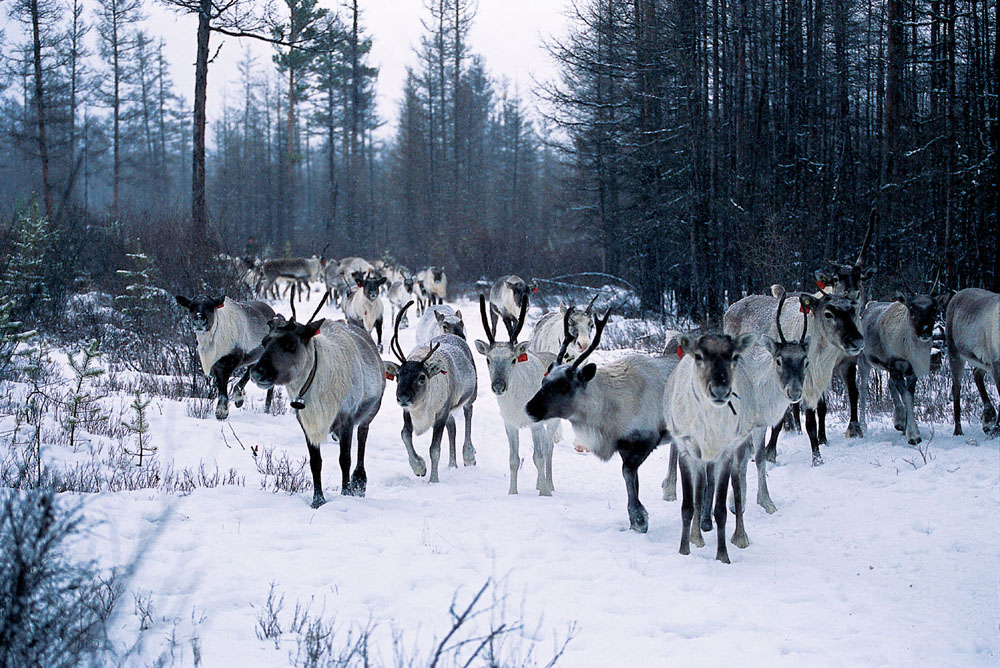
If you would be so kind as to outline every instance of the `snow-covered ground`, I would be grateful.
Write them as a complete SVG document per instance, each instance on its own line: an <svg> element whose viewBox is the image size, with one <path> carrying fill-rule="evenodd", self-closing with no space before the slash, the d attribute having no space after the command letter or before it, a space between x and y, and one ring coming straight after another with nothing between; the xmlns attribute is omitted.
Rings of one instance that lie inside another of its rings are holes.
<svg viewBox="0 0 1000 668"><path fill-rule="evenodd" d="M278 417L234 408L227 423L187 417L184 402L156 399L150 415L160 463L238 469L247 485L199 489L186 496L151 491L89 495L84 515L95 522L80 551L107 566L136 565L128 588L151 601L153 626L145 632L134 663L147 664L162 653L173 628L180 645L197 632L205 666L285 666L295 643L259 640L254 628L271 583L285 598L285 616L298 599L346 626L376 622L384 656L391 656L391 631L444 633L453 595L465 600L492 577L516 615L528 623L543 656L574 622L577 630L559 666L767 665L780 666L996 666L1000 656L1000 462L997 440L985 441L977 421L966 421L968 437L952 437L950 425L921 425L933 459L926 463L888 424L873 424L868 439L847 441L835 414L823 467L812 468L806 436L782 434L778 465L769 468L770 488L779 512L769 516L754 503L746 515L749 549L730 548L731 566L715 561L714 534L706 535L707 546L680 556L680 504L662 501L660 483L666 472L667 447L659 448L640 469L641 497L650 515L647 535L627 531L626 496L619 463L574 453L570 428L554 453L554 497L536 496L529 433L522 433L520 495L508 496L507 442L482 355L476 355L480 391L472 421L477 467L443 468L439 485L413 475L400 440L401 416L391 381L367 442L367 498L340 497L337 448L326 440L323 479L328 504L312 511L309 491L292 496L261 490L250 446L273 447L298 461L307 453L292 410ZM139 617L125 613L115 618L113 633L122 642L135 638ZM461 302L471 339L484 338L475 303ZM404 351L413 347L413 326L400 335ZM430 434L416 438L418 452L426 457ZM751 470L748 497L755 499L756 479ZM262 402L264 394L254 387L250 401ZM387 321L384 358L389 358Z"/></svg>

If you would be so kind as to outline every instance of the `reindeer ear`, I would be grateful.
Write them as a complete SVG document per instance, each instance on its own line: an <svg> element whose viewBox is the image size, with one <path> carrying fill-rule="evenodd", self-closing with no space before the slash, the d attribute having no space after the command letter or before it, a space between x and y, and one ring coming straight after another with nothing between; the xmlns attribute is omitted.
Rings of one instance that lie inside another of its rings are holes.
<svg viewBox="0 0 1000 668"><path fill-rule="evenodd" d="M399 375L399 371L400 369L398 364L392 361L383 361L385 369L386 378L390 380L395 380Z"/></svg>
<svg viewBox="0 0 1000 668"><path fill-rule="evenodd" d="M814 296L806 293L801 293L799 297L800 305L800 310L806 313L816 308L819 302Z"/></svg>
<svg viewBox="0 0 1000 668"><path fill-rule="evenodd" d="M437 361L429 361L424 363L424 366L428 377L431 378L439 374L445 374L446 372L442 364Z"/></svg>
<svg viewBox="0 0 1000 668"><path fill-rule="evenodd" d="M519 357L523 355L527 354L531 341L524 341L517 344L514 349L515 354Z"/></svg>
<svg viewBox="0 0 1000 668"><path fill-rule="evenodd" d="M438 323L442 322L445 318L445 314L439 311L435 310L433 312Z"/></svg>
<svg viewBox="0 0 1000 668"><path fill-rule="evenodd" d="M827 286L833 285L836 281L836 276L827 273L822 270L817 270L814 274L817 284L822 283L823 285L818 287L822 289Z"/></svg>
<svg viewBox="0 0 1000 668"><path fill-rule="evenodd" d="M226 299L224 295L211 299L211 302L214 308L218 309L223 307L225 303L225 299Z"/></svg>
<svg viewBox="0 0 1000 668"><path fill-rule="evenodd" d="M894 300L905 304L907 299L907 295L901 290L897 290L894 294Z"/></svg>
<svg viewBox="0 0 1000 668"><path fill-rule="evenodd" d="M871 279L876 273L876 267L865 267L861 272L860 276L862 280L867 281Z"/></svg>
<svg viewBox="0 0 1000 668"><path fill-rule="evenodd" d="M768 351L772 356L776 354L778 349L778 343L774 339L767 335L762 335L760 338L760 342Z"/></svg>
<svg viewBox="0 0 1000 668"><path fill-rule="evenodd" d="M735 338L735 350L737 354L744 352L752 346L757 340L758 336L754 333L745 333Z"/></svg>
<svg viewBox="0 0 1000 668"><path fill-rule="evenodd" d="M944 312L951 297L950 291L944 291L934 296L935 302L940 313Z"/></svg>
<svg viewBox="0 0 1000 668"><path fill-rule="evenodd" d="M383 276L378 280L378 284L381 285L385 283L386 283L387 279Z"/></svg>
<svg viewBox="0 0 1000 668"><path fill-rule="evenodd" d="M300 335L303 340L308 340L320 333L320 330L326 319L320 319L303 325L300 334Z"/></svg>
<svg viewBox="0 0 1000 668"><path fill-rule="evenodd" d="M479 340L475 340L475 345L478 352L483 355L487 354L489 350L489 346L485 341Z"/></svg>
<svg viewBox="0 0 1000 668"><path fill-rule="evenodd" d="M695 339L689 335L680 335L677 339L677 345L685 355L694 353Z"/></svg>
<svg viewBox="0 0 1000 668"><path fill-rule="evenodd" d="M190 308L191 304L191 300L181 295L175 295L175 299L180 306L184 308Z"/></svg>
<svg viewBox="0 0 1000 668"><path fill-rule="evenodd" d="M579 379L584 383L590 382L594 377L596 373L597 367L595 363L588 363L579 370L577 374Z"/></svg>
<svg viewBox="0 0 1000 668"><path fill-rule="evenodd" d="M459 320L460 321L462 321L462 315L460 310L457 310L455 314Z"/></svg>

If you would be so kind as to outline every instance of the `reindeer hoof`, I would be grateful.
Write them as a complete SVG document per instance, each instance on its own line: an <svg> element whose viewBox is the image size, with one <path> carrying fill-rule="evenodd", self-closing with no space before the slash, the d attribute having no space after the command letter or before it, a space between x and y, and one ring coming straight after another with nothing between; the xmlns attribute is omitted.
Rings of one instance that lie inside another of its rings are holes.
<svg viewBox="0 0 1000 668"><path fill-rule="evenodd" d="M718 551L716 556L716 560L726 564L730 564L731 562L727 552L725 551Z"/></svg>
<svg viewBox="0 0 1000 668"><path fill-rule="evenodd" d="M770 450L770 449L766 451L765 456L766 461L770 463L776 463L776 450Z"/></svg>
<svg viewBox="0 0 1000 668"><path fill-rule="evenodd" d="M683 555L690 555L690 545L688 544L684 544L682 543L679 549L679 553Z"/></svg>
<svg viewBox="0 0 1000 668"><path fill-rule="evenodd" d="M228 418L229 414L228 406L221 404L217 406L215 414L217 420L225 420Z"/></svg>
<svg viewBox="0 0 1000 668"><path fill-rule="evenodd" d="M475 451L473 447L469 446L463 449L463 461L465 466L476 466Z"/></svg>
<svg viewBox="0 0 1000 668"><path fill-rule="evenodd" d="M664 487L663 494L663 500L672 502L677 500L676 490L675 488L671 489L671 488Z"/></svg>
<svg viewBox="0 0 1000 668"><path fill-rule="evenodd" d="M648 529L648 513L644 508L640 507L636 509L629 511L630 519L630 529L640 533L646 533Z"/></svg>
<svg viewBox="0 0 1000 668"><path fill-rule="evenodd" d="M353 496L364 497L366 493L367 481L366 473L355 471L352 475L351 480L348 486L348 493Z"/></svg>
<svg viewBox="0 0 1000 668"><path fill-rule="evenodd" d="M846 433L846 438L862 438L863 434L861 426L856 422L851 422L848 426Z"/></svg>
<svg viewBox="0 0 1000 668"><path fill-rule="evenodd" d="M420 477L424 477L426 475L427 471L425 462L421 458L417 458L416 460L410 462L412 469L416 476Z"/></svg>
<svg viewBox="0 0 1000 668"><path fill-rule="evenodd" d="M699 548L704 547L705 543L703 537L699 534L692 534L690 541L692 543Z"/></svg>
<svg viewBox="0 0 1000 668"><path fill-rule="evenodd" d="M954 429L953 435L956 436L962 436L964 435L963 431L960 426Z"/></svg>
<svg viewBox="0 0 1000 668"><path fill-rule="evenodd" d="M316 509L325 504L326 502L324 496L320 493L314 495L311 505L311 508Z"/></svg>
<svg viewBox="0 0 1000 668"><path fill-rule="evenodd" d="M914 437L912 437L908 438L908 444L913 446L917 445L922 442L922 438L918 436Z"/></svg>
<svg viewBox="0 0 1000 668"><path fill-rule="evenodd" d="M824 464L824 461L821 455L817 454L813 455L811 465L814 467L820 466Z"/></svg>
<svg viewBox="0 0 1000 668"><path fill-rule="evenodd" d="M740 533L734 533L731 539L732 544L741 549L744 549L748 547L750 543L747 534L744 532Z"/></svg>
<svg viewBox="0 0 1000 668"><path fill-rule="evenodd" d="M547 497L551 497L552 495L552 490L548 488L543 488L538 490L539 497L540 496Z"/></svg>
<svg viewBox="0 0 1000 668"><path fill-rule="evenodd" d="M758 497L758 503L768 514L772 514L776 512L777 508L769 498L762 499Z"/></svg>
<svg viewBox="0 0 1000 668"><path fill-rule="evenodd" d="M997 414L996 410L991 407L984 410L982 417L983 425L995 425L997 421Z"/></svg>

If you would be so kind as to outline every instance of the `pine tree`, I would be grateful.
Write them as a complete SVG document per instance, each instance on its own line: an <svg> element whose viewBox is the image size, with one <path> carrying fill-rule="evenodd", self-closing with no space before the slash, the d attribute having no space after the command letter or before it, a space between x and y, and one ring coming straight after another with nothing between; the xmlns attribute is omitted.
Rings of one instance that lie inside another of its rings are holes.
<svg viewBox="0 0 1000 668"><path fill-rule="evenodd" d="M75 449L76 443L75 439L77 430L81 425L85 428L101 421L107 420L107 416L102 413L97 403L103 397L90 391L89 384L95 379L103 375L105 371L97 365L101 355L97 347L97 340L92 340L88 346L78 351L78 355L67 353L68 363L74 375L69 394L65 401L66 416L64 422L64 428L68 431L70 448Z"/></svg>
<svg viewBox="0 0 1000 668"><path fill-rule="evenodd" d="M20 344L30 341L36 334L35 330L24 331L23 323L15 319L12 314L14 305L13 300L10 295L0 293L0 381L8 379L16 358L24 356L26 351L19 348Z"/></svg>
<svg viewBox="0 0 1000 668"><path fill-rule="evenodd" d="M39 213L36 202L30 210L19 214L16 226L16 230L11 246L10 259L6 273L0 283L3 292L10 301L10 317L19 320L25 320L29 315L37 313L41 309L51 305L52 297L45 269L45 258L53 244L55 235L47 218Z"/></svg>
<svg viewBox="0 0 1000 668"><path fill-rule="evenodd" d="M138 466L142 466L144 456L152 454L157 449L149 444L149 433L150 427L146 415L146 411L150 403L151 399L142 400L140 392L136 392L131 407L133 411L133 417L131 421L124 424L125 429L136 436L136 451L125 449L128 454L138 457Z"/></svg>
<svg viewBox="0 0 1000 668"><path fill-rule="evenodd" d="M151 259L142 252L137 243L135 252L125 254L132 267L125 269L120 269L116 272L126 285L124 293L115 298L116 305L134 324L140 327L146 323L150 314L156 309L155 298L159 291L153 284L153 275L154 267Z"/></svg>

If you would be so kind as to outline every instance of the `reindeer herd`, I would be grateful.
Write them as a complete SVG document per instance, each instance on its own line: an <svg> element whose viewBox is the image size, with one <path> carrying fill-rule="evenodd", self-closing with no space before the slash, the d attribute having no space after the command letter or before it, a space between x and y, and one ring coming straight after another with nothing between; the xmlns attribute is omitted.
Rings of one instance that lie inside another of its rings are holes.
<svg viewBox="0 0 1000 668"><path fill-rule="evenodd" d="M564 304L540 316L530 336L521 338L530 302L538 287L514 275L499 277L478 304L486 339L473 341L476 352L484 357L509 444L509 494L518 494L519 431L530 430L538 495L553 495L552 457L560 420L569 421L580 446L606 462L616 453L621 457L630 527L640 533L648 529L648 513L639 499L638 469L657 446L670 444L669 467L662 485L664 500L676 500L678 471L681 483L681 554L704 544L703 532L717 530L717 559L729 563L725 527L730 511L736 520L731 542L742 549L749 545L744 523L747 467L753 457L758 477L757 503L769 513L777 511L768 489L766 462L776 460L776 443L785 422L803 410L814 466L824 464L820 446L826 442L826 395L836 374L845 381L850 407L847 438L864 437L871 369L888 372L895 426L912 446L922 439L914 414L916 380L929 372L935 324L943 313L952 380L955 435L961 435L960 387L966 362L973 366L975 383L984 404L983 425L988 437L1000 435L997 414L984 384L987 372L1000 384L1000 295L976 287L949 294L935 278L928 291L906 287L890 301L865 301L866 286L875 273L865 262L876 218L874 212L858 260L814 273L818 291L789 293L776 284L768 295L748 295L728 307L720 331L672 332L663 355L630 354L603 365L586 361L599 346L611 313L595 314L594 299L584 308ZM414 447L414 437L431 430L429 482L438 482L441 444L447 430L450 468L458 466L456 412L464 413L463 464L476 465L472 418L479 383L461 312L445 304L448 283L444 268L430 267L416 273L395 265L352 257L337 262L315 257L238 263L245 282L264 296L278 298L283 283L291 298L292 318L287 320L262 301L239 302L223 297L176 298L190 312L203 371L214 380L218 395L216 418L228 418L230 377L240 372L231 397L239 408L249 379L267 391L268 406L275 386L285 386L306 441L314 487L312 507L323 505L321 443L328 432L340 443L341 494L364 496L367 484L364 462L369 426L380 408L387 382L393 380L403 416L401 438L414 474L426 477L429 465ZM326 287L320 305L305 323L296 320L295 299L321 279ZM382 360L383 295L389 300L393 328L389 345L394 360ZM416 315L416 346L407 354L398 340L411 308ZM315 319L329 298L339 304L347 321ZM358 462L350 471L355 430ZM507 340L496 332L502 321Z"/></svg>

